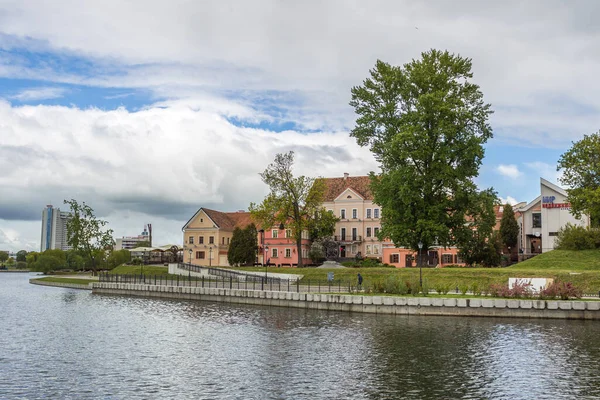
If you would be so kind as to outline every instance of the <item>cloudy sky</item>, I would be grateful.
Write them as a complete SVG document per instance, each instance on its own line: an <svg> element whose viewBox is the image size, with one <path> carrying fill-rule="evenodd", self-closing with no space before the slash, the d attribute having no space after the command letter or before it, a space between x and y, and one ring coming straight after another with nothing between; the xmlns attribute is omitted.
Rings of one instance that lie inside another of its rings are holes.
<svg viewBox="0 0 600 400"><path fill-rule="evenodd" d="M42 210L47 203L62 207L63 200L73 198L89 203L100 217L108 220L117 237L139 234L147 222L153 223L155 244L182 243L181 226L201 206L227 211L246 209L250 201L259 202L267 192L258 175L278 152L297 151L297 173L328 177L365 174L378 168L368 150L358 147L348 134L354 123L353 109L348 105L351 86L359 85L379 58L393 64L404 64L430 48L445 49L473 59L474 79L495 111L491 121L495 136L486 147L486 156L477 182L481 188L493 186L504 200L529 202L539 194L539 177L557 182L556 161L572 142L599 129L600 82L597 78L600 54L599 2L593 1L304 1L98 1L64 0L48 1L0 0L0 250L39 249Z"/></svg>

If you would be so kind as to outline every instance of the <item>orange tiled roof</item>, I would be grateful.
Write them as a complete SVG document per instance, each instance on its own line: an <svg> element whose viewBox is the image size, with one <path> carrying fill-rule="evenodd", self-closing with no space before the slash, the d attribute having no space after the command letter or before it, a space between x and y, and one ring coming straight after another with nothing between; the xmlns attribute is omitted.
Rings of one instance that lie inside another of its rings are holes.
<svg viewBox="0 0 600 400"><path fill-rule="evenodd" d="M346 176L348 177L330 178L322 178L325 182L326 189L325 190L324 201L333 201L344 191L349 188L356 192L366 200L373 200L373 196L370 189L370 176Z"/></svg>

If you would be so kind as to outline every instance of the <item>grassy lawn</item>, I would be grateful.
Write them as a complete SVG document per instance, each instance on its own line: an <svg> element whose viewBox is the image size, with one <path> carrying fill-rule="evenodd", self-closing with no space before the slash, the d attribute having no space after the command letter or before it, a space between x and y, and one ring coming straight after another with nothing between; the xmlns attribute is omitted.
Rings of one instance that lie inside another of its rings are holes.
<svg viewBox="0 0 600 400"><path fill-rule="evenodd" d="M115 274L126 275L126 274L133 275L138 275L143 274L147 276L164 276L168 275L168 267L155 265L147 265L143 266L135 265L121 265L107 272L111 274Z"/></svg>
<svg viewBox="0 0 600 400"><path fill-rule="evenodd" d="M89 279L68 278L54 277L43 277L45 278L41 278L31 279L33 280L40 281L53 282L64 283L75 284L86 285L92 282L97 282L97 280Z"/></svg>
<svg viewBox="0 0 600 400"><path fill-rule="evenodd" d="M505 268L423 268L423 278L431 289L441 286L450 287L454 292L456 287L477 285L481 288L488 286L493 283L507 283L509 277L532 277L551 278L572 283L581 288L586 292L597 293L600 289L600 251L595 250L587 251L565 251L555 250L535 257L527 261ZM419 279L419 268L411 268L394 269L386 268L349 268L345 269L289 268L277 268L269 267L268 272L288 273L305 275L302 282L310 280L327 280L327 272L333 272L335 279L356 281L358 272L362 275L366 283L385 279L390 276L397 275L404 281L414 281ZM265 268L257 267L242 267L233 269L258 272L264 272Z"/></svg>

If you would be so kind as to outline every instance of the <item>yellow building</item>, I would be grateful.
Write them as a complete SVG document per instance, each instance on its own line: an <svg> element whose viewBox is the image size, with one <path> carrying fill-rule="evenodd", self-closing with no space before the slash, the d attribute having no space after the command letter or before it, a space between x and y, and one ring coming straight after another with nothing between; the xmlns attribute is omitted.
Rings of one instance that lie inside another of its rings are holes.
<svg viewBox="0 0 600 400"><path fill-rule="evenodd" d="M183 226L183 258L185 263L190 262L193 264L201 266L228 266L227 254L233 231L237 227L244 228L250 224L252 220L249 212L242 211L234 212L222 212L205 208L200 208L188 222Z"/></svg>

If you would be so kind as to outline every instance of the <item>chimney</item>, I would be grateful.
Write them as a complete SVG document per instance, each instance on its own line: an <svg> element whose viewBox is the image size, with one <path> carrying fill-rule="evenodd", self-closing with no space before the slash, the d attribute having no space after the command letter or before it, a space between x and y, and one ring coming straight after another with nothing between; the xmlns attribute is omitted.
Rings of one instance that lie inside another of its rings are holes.
<svg viewBox="0 0 600 400"><path fill-rule="evenodd" d="M343 177L344 181L349 177L349 173L345 172L344 175L344 179Z"/></svg>

